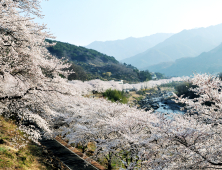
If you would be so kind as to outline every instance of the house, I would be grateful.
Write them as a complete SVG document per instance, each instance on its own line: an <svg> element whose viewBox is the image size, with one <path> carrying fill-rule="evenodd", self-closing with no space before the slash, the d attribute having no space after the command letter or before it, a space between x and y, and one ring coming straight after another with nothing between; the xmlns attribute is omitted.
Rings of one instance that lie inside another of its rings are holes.
<svg viewBox="0 0 222 170"><path fill-rule="evenodd" d="M123 84L123 80L121 80L117 82L120 84Z"/></svg>

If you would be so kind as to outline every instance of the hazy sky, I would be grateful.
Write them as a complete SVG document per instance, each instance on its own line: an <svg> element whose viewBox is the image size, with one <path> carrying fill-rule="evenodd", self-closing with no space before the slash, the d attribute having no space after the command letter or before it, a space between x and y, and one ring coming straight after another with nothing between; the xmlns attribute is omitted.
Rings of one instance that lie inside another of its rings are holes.
<svg viewBox="0 0 222 170"><path fill-rule="evenodd" d="M56 40L70 43L72 44L84 46L89 44L94 41L104 41L122 39L130 37L139 37L148 36L157 33L176 33L186 29L190 29L200 27L205 27L222 23L222 0L51 0L42 2L42 11L45 16L44 19L35 19L36 22L46 24L52 34L56 36Z"/></svg>

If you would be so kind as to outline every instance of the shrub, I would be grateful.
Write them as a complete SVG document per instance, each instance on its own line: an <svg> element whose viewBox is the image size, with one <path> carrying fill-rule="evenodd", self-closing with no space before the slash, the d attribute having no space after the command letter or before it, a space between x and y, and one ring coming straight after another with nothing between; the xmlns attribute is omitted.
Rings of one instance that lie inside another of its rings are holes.
<svg viewBox="0 0 222 170"><path fill-rule="evenodd" d="M123 103L127 103L128 101L123 91L113 90L109 89L107 90L103 93L103 97L109 98L107 99L110 100L113 102L119 101L119 102Z"/></svg>
<svg viewBox="0 0 222 170"><path fill-rule="evenodd" d="M199 97L199 95L194 94L194 92L189 90L192 86L192 88L196 88L197 86L192 84L191 82L182 82L182 83L176 86L175 89L178 96L184 95L183 98L187 97L191 99L193 99Z"/></svg>
<svg viewBox="0 0 222 170"><path fill-rule="evenodd" d="M136 91L136 94L142 95L146 94L145 90L138 90L140 91Z"/></svg>

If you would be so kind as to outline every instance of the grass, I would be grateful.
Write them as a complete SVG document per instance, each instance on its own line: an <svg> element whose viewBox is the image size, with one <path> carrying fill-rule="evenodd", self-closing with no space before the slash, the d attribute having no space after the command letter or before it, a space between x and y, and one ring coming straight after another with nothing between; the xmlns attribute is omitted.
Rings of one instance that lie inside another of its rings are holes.
<svg viewBox="0 0 222 170"><path fill-rule="evenodd" d="M12 170L18 169L19 170L47 170L54 169L49 165L47 165L45 161L44 163L44 158L42 150L42 148L36 144L28 140L28 136L17 129L16 123L11 120L7 120L0 116L0 168L1 170L5 169ZM20 147L23 146L25 147Z"/></svg>

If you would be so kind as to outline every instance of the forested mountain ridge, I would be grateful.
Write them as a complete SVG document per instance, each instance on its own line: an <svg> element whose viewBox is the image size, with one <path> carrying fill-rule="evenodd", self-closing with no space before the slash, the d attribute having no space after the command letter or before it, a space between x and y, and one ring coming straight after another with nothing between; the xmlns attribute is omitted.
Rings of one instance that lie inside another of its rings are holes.
<svg viewBox="0 0 222 170"><path fill-rule="evenodd" d="M199 55L200 56L194 57L190 57L177 59L175 62L163 63L144 68L149 70L152 71L157 71L163 73L168 76L189 76L193 74L193 72L202 73L208 73L212 74L216 73L221 72L222 68L222 42L220 45L208 52L204 52Z"/></svg>
<svg viewBox="0 0 222 170"><path fill-rule="evenodd" d="M172 62L176 60L177 59L185 57L195 57L199 55L203 52L207 52L211 50L217 46L222 42L222 24L219 24L219 25L202 28L188 30L184 30L178 33L173 35L161 43L160 43L153 47L142 53L126 59L122 60L122 62L124 62L128 64L131 64L136 67L140 69L153 65L158 64L164 62Z"/></svg>
<svg viewBox="0 0 222 170"><path fill-rule="evenodd" d="M53 40L50 40L46 39L46 41L50 43L54 42L58 43L54 46L50 47L48 47L49 52L54 55L55 55L59 58L61 58L64 56L70 60L73 61L81 62L90 63L98 65L103 65L106 63L118 63L118 62L114 57L108 56L99 52L98 52L95 50L84 48L86 47L76 46L71 44Z"/></svg>
<svg viewBox="0 0 222 170"><path fill-rule="evenodd" d="M142 71L140 72L137 68L130 65L124 64L119 63L114 57L108 56L99 52L95 50L84 48L86 47L76 46L71 44L58 41L54 40L50 40L46 39L47 42L51 43L56 42L56 46L49 47L47 48L51 54L57 56L55 57L60 58L64 57L69 60L72 64L71 69L73 69L75 73L70 75L69 77L70 81L72 79L87 80L92 79L99 78L103 80L125 80L128 82L137 82L144 81L148 79L151 79L151 74L147 71Z"/></svg>
<svg viewBox="0 0 222 170"><path fill-rule="evenodd" d="M119 61L133 56L140 53L145 51L150 48L151 48L161 42L173 35L172 33L158 33L152 35L138 38L130 37L122 40L104 41L106 42L99 41L95 41L86 46L85 47L89 49L93 49L108 55L113 56Z"/></svg>

